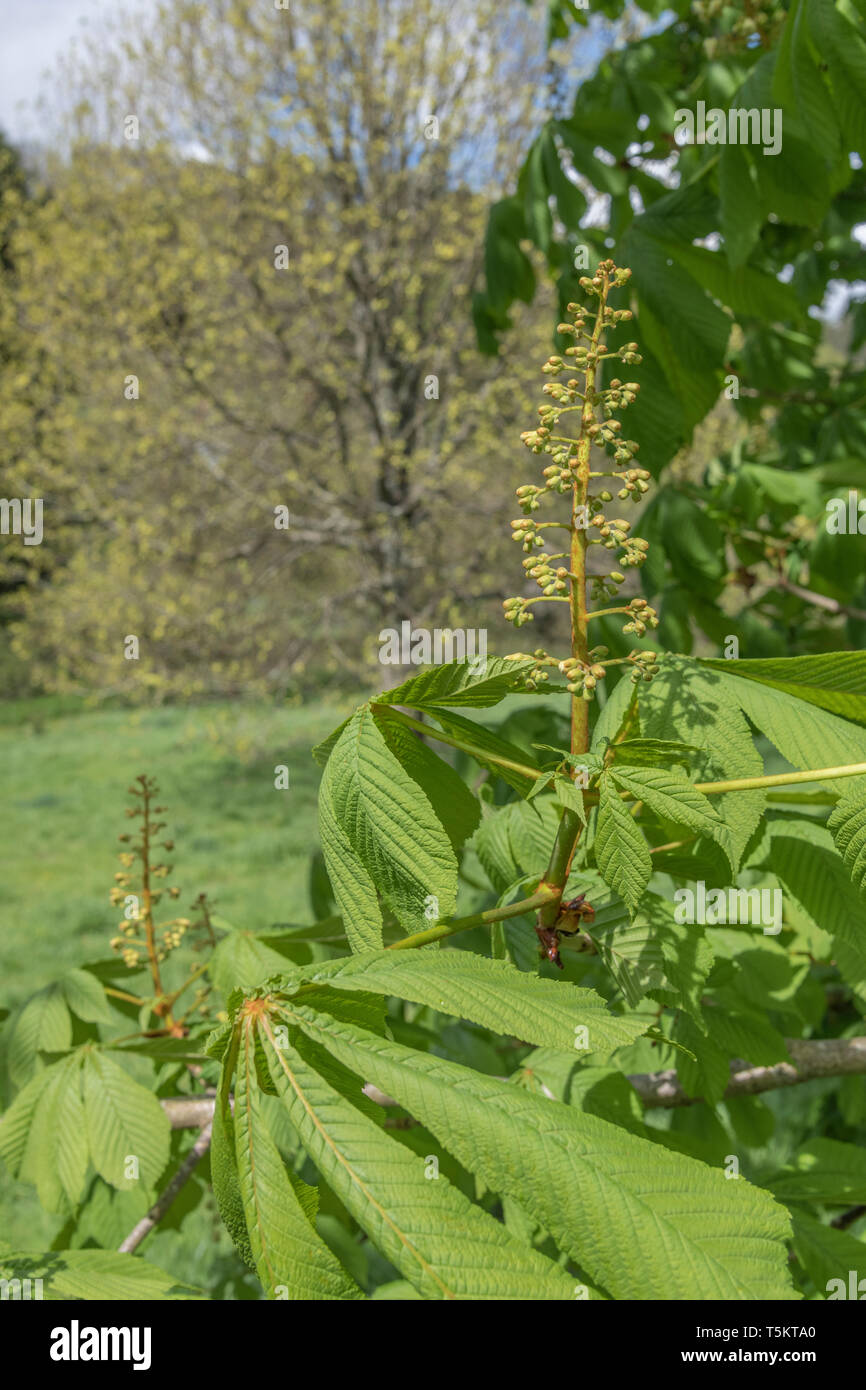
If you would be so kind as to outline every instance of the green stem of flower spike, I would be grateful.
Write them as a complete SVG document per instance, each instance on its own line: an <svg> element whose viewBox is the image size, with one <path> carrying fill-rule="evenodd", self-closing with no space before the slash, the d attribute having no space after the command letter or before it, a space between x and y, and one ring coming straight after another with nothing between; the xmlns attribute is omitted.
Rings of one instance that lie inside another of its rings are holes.
<svg viewBox="0 0 866 1390"><path fill-rule="evenodd" d="M587 531L583 522L589 489L592 440L588 430L595 422L596 361L598 345L604 325L604 311L610 282L605 275L603 291L599 296L599 306L592 334L588 363L585 371L580 435L578 441L576 474L572 495L570 565L571 655L584 664L588 664L586 563ZM551 896L538 910L538 927L551 928L559 915L561 899L583 824L576 812L565 809L562 814L543 883L551 892ZM571 706L571 754L585 753L589 747L589 700L573 694Z"/></svg>

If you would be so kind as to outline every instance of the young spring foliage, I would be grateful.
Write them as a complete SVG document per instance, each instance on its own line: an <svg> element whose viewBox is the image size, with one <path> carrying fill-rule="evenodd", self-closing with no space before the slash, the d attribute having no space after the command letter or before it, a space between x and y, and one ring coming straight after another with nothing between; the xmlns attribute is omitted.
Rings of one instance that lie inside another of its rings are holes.
<svg viewBox="0 0 866 1390"><path fill-rule="evenodd" d="M670 884L705 879L714 884L786 873L771 849L788 820L771 801L777 782L798 785L822 748L826 765L808 780L839 801L824 843L807 842L858 884L862 879L866 775L866 656L730 663L691 660L640 647L618 660L590 642L594 615L621 615L625 630L645 639L657 621L646 600L628 594L624 570L642 565L648 549L610 505L642 499L649 480L616 416L637 397L639 383L596 384L605 361L641 364L637 344L607 345L630 311L615 306L629 274L603 261L560 331L572 345L546 365L548 399L523 443L546 462L541 481L517 489L523 516L512 526L539 594L506 600L506 614L521 628L541 601L568 605L572 645L564 657L540 649L489 661L483 672L465 662L426 671L364 705L316 753L324 765L319 811L324 859L353 956L282 972L232 1000L230 1023L214 1044L236 1104L230 1180L244 1196L247 1234L261 1241L260 1207L250 1206L254 1169L236 1116L253 1091L279 1099L314 1169L403 1281L424 1298L796 1298L787 1251L792 1232L779 1187L723 1172L717 1140L648 1128L623 1096L593 1100L583 1080L617 1080L648 1043L679 1066L688 1093L719 1100L734 1056L765 1064L788 1057L783 1032L806 1030L818 1010L789 954L815 905L805 889L783 949L754 929L743 941L768 964L744 992L732 934L676 920ZM334 1298L334 1272L323 1248L313 1245L302 1277L289 1233L304 1203L286 1198L271 1233L278 1250L251 1254L265 1289L284 1284L290 1296ZM508 1081L440 1051L447 1017L534 1049ZM551 716L547 741L526 736L516 715L496 730L483 713L515 692L550 690L568 702L572 735L562 747ZM421 1131L389 1129L365 1100L364 1083L387 1094ZM473 913L456 917L458 897L480 898L461 884L461 869L473 858L492 887ZM861 990L866 953L845 920L838 930L853 960L847 984ZM766 774L755 729L777 749L792 771L776 779ZM457 768L476 766L495 797L471 797ZM470 1173L480 1185L471 1201L459 1183ZM536 1089L532 1060L554 1085ZM594 724L589 717L599 690L607 697ZM429 1178L439 1154L452 1173ZM391 1000L386 1026L375 999ZM548 507L565 498L567 521ZM734 1129L748 1121L731 1103Z"/></svg>
<svg viewBox="0 0 866 1390"><path fill-rule="evenodd" d="M787 1299L825 1295L831 1279L865 1273L862 1240L827 1224L828 1211L864 1200L862 1074L847 1060L823 1137L811 1140L812 1113L778 1111L731 1081L733 1069L791 1062L790 1047L856 1040L866 1006L863 900L866 857L866 653L737 662L693 659L652 647L656 615L623 572L640 570L650 549L617 512L644 498L650 481L619 421L641 384L602 376L605 362L641 366L637 344L613 345L628 316L628 272L602 260L561 330L571 346L547 364L546 400L525 440L542 479L521 486L514 534L527 553L527 590L505 603L518 628L544 603L565 604L569 646L433 668L368 701L319 747L323 920L254 934L204 914L210 955L170 989L151 889L118 960L70 973L16 1010L3 1029L12 1097L0 1127L0 1157L82 1241L95 1229L106 1246L104 1280L127 1297L129 1255L112 1255L106 1197L154 1196L184 1155L161 1101L194 1098L203 1079L216 1092L210 1174L221 1219L267 1299ZM640 643L618 659L593 642L592 624L604 614ZM215 1031L208 1001L178 1014L178 999L203 975L226 998ZM86 1289L91 1250L59 1253L58 1288ZM733 901L784 902L767 920L727 909ZM195 1297L154 1272L145 1297ZM648 1124L644 1108L671 1104L668 1125ZM146 980L141 995L119 986L118 971ZM21 1253L5 1252L0 1271L21 1269ZM186 949L170 926L166 953ZM150 1065L152 1089L133 1078Z"/></svg>

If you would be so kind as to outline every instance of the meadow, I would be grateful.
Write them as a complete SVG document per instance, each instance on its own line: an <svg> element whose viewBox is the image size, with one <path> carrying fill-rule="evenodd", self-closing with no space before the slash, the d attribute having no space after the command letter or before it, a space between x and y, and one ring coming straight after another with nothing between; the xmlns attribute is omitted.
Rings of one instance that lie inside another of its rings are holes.
<svg viewBox="0 0 866 1390"><path fill-rule="evenodd" d="M108 900L117 864L118 835L130 828L125 818L130 780L144 771L158 780L170 835L175 842L173 882L181 889L178 907L184 909L205 890L220 917L257 931L276 922L312 921L308 883L310 857L317 844L315 802L320 772L309 750L337 724L354 701L288 707L277 704L222 703L141 709L95 707L83 701L48 697L0 704L0 794L5 820L0 865L0 967L4 1006L14 1005L68 967L106 955L119 916ZM274 768L289 767L289 789L276 790Z"/></svg>
<svg viewBox="0 0 866 1390"><path fill-rule="evenodd" d="M108 708L77 698L43 697L0 703L0 803L4 807L0 875L0 973L3 1007L14 1006L72 966L107 956L119 916L108 900L117 864L118 836L130 827L125 817L130 780L144 771L158 780L175 849L173 882L181 888L181 909L206 890L219 917L257 931L276 922L306 923L313 920L309 889L310 858L317 844L315 803L320 772L309 750L337 724L355 701L294 706L228 702L146 709ZM201 1204L183 1238L174 1230L161 1231L152 1244L180 1277L233 1275L238 1261L197 1183L189 1191ZM0 1177L0 1230L13 1241L51 1243L60 1221L40 1210L32 1187L13 1182L5 1172ZM289 789L279 792L273 784L276 765L289 767ZM242 1284L225 1288L225 1297L247 1293Z"/></svg>

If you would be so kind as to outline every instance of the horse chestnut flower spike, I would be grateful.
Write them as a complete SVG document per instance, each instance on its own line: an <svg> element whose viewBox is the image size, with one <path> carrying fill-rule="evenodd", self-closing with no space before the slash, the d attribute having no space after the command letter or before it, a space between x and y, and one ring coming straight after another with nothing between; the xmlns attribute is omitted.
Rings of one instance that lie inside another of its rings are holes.
<svg viewBox="0 0 866 1390"><path fill-rule="evenodd" d="M518 628L533 620L535 604L557 602L571 605L573 640L567 663L552 660L566 678L574 722L586 732L588 714L577 706L594 700L597 684L606 679L607 669L588 648L586 623L596 614L586 609L585 597L599 604L598 615L626 613L624 631L642 637L659 621L643 600L624 603L618 587L627 583L626 571L639 569L646 559L647 541L631 534L631 522L605 515L605 507L615 499L640 503L649 485L650 472L632 464L640 444L624 436L619 415L635 401L641 384L613 375L607 388L600 383L597 365L608 356L640 364L639 343L632 341L608 350L606 338L631 319L631 311L608 305L609 294L626 286L632 273L607 259L600 261L594 275L580 278L581 289L598 301L598 313L571 302L566 309L571 321L561 324L558 331L572 338L574 344L549 357L542 370L549 377L579 371L565 382L551 381L543 388L549 400L538 408L539 425L520 435L525 445L543 461L542 484L524 484L516 490L523 516L511 522L512 533L530 559L523 569L541 592L531 598L518 596L505 604L505 618ZM536 521L530 515L562 493L571 498L570 521ZM611 553L609 570L588 574L587 551L589 546ZM554 554L546 545L551 526L569 531L568 549ZM523 676L527 689L536 689L543 674L529 669ZM580 423L575 436L561 433L566 420ZM632 672L641 680L643 670ZM595 463L595 450L603 457ZM593 492L593 479L601 485Z"/></svg>

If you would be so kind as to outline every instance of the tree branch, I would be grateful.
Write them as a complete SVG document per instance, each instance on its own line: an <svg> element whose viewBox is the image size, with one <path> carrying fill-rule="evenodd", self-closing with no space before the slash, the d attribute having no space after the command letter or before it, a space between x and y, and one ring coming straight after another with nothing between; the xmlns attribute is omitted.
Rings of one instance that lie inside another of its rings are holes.
<svg viewBox="0 0 866 1390"><path fill-rule="evenodd" d="M176 1173L145 1217L136 1225L118 1248L119 1253L133 1253L162 1218L210 1145L214 1103L213 1099L189 1101L190 1106L208 1107L202 1111L204 1118L198 1138ZM171 1117L172 1128L191 1127L191 1124L179 1124ZM177 1102L163 1102L164 1107Z"/></svg>
<svg viewBox="0 0 866 1390"><path fill-rule="evenodd" d="M822 1078L866 1074L866 1037L850 1038L807 1040L788 1039L786 1045L794 1064L782 1063L768 1067L751 1067L740 1061L731 1062L731 1078L724 1098L757 1094ZM702 1103L702 1098L689 1096L683 1091L675 1069L648 1074L629 1075L628 1079L637 1092L645 1108L672 1108ZM208 1122L213 1112L214 1098L208 1097L178 1097L161 1100L161 1104L173 1128L193 1128ZM364 1088L365 1095L383 1107L396 1107L398 1103L369 1082Z"/></svg>
<svg viewBox="0 0 866 1390"><path fill-rule="evenodd" d="M841 1213L832 1220L829 1224L836 1229L845 1230L852 1225L862 1216L866 1213L866 1205L859 1204Z"/></svg>
<svg viewBox="0 0 866 1390"><path fill-rule="evenodd" d="M776 586L802 599L806 602L831 614L847 616L859 621L866 621L866 611L841 603L834 599L798 585L789 580L784 575L778 575L776 581Z"/></svg>
<svg viewBox="0 0 866 1390"><path fill-rule="evenodd" d="M866 1036L851 1039L787 1040L786 1044L794 1065L782 1063L767 1067L750 1067L740 1061L731 1062L731 1078L723 1098L758 1094L820 1078L866 1073ZM701 1097L690 1097L683 1091L675 1069L647 1075L631 1075L628 1079L637 1091L645 1108L671 1108L701 1103Z"/></svg>
<svg viewBox="0 0 866 1390"><path fill-rule="evenodd" d="M562 888L542 881L531 896L507 905L483 911L464 918L456 918L437 924L429 929L400 939L386 949L393 950L410 949L422 946L476 926L490 924L513 917L527 914L550 903L558 904Z"/></svg>

